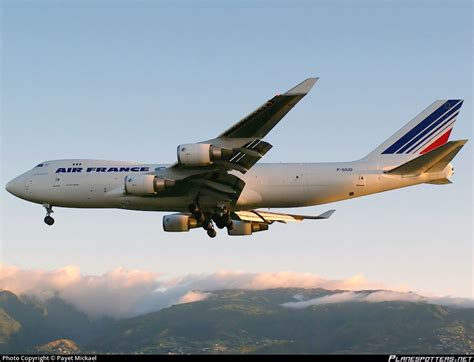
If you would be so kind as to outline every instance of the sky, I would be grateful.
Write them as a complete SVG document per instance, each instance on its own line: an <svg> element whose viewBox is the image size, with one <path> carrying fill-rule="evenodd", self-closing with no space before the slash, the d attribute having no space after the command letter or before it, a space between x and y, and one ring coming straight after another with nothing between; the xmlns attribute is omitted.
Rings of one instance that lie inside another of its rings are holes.
<svg viewBox="0 0 474 362"><path fill-rule="evenodd" d="M229 1L225 2L105 1L1 1L1 185L43 161L68 158L88 158L163 163L175 162L176 145L213 138L273 96L314 75L321 78L311 91L265 138L274 146L261 162L300 162L347 161L361 158L437 99L465 99L450 139L472 139L473 60L472 7L471 1L357 1L271 2ZM188 275L209 275L221 271L253 273L290 272L336 280L361 276L375 285L427 294L473 298L473 188L472 145L470 141L454 160L455 173L451 186L422 185L342 202L289 211L314 215L333 208L337 211L329 220L270 226L270 230L247 237L229 237L222 231L212 240L201 230L178 234L162 232L162 213L115 210L54 209L55 225L50 228L43 223L44 208L14 197L1 188L1 264L20 270L58 271L67 266L85 275L105 275L113 270L137 270L171 278Z"/></svg>

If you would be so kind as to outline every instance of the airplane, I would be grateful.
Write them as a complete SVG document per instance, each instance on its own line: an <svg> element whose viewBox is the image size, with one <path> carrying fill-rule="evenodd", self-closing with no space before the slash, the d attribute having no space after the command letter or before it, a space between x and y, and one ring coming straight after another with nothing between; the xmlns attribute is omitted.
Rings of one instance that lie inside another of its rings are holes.
<svg viewBox="0 0 474 362"><path fill-rule="evenodd" d="M203 228L211 238L216 237L216 228L226 228L228 235L246 235L267 230L273 222L298 222L308 219L328 219L335 210L331 210L315 216L272 212L270 208L292 208L319 205L424 183L439 185L449 184L454 170L451 161L468 140L447 141L464 100L437 100L366 156L356 161L321 163L257 163L272 147L264 138L297 103L308 93L319 78L308 78L285 93L277 95L215 138L198 143L182 144L177 147L177 161L173 164L145 164L133 162L80 159L55 160L42 162L29 171L15 178L6 185L6 190L19 198L42 205L46 210L44 221L47 225L53 225L53 207L85 208L113 208L133 210L174 212L163 217L163 230L169 232L185 232L197 228Z"/></svg>

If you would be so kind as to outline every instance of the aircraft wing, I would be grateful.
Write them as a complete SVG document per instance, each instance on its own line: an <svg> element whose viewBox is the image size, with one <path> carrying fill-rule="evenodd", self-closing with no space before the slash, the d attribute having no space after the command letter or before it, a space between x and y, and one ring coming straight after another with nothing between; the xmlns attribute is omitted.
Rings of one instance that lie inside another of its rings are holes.
<svg viewBox="0 0 474 362"><path fill-rule="evenodd" d="M319 78L309 78L284 93L275 96L221 134L216 138L199 143L202 145L209 145L213 148L219 151L219 158L214 160L210 164L201 166L189 165L179 162L171 166L174 168L183 168L190 169L198 167L202 170L210 169L231 170L237 170L243 173L247 172L250 168L272 148L272 145L262 140L291 109L307 94ZM181 152L178 147L178 154Z"/></svg>
<svg viewBox="0 0 474 362"><path fill-rule="evenodd" d="M328 219L336 210L329 210L321 214L316 216L300 215L293 214L277 213L260 210L250 210L248 211L238 211L232 213L233 218L240 221L253 222L265 223L270 224L276 221L277 222L285 223L290 222L300 222L306 219Z"/></svg>
<svg viewBox="0 0 474 362"><path fill-rule="evenodd" d="M262 138L267 135L274 126L301 100L311 89L319 78L308 78L282 95L276 95L230 128L217 137L220 138Z"/></svg>
<svg viewBox="0 0 474 362"><path fill-rule="evenodd" d="M236 202L245 185L244 180L229 172L234 170L245 173L271 149L272 145L262 140L276 125L310 90L319 78L309 78L282 94L275 96L214 139L193 144L180 145L177 150L178 162L163 170L156 170L155 175L162 179L168 179L176 181L175 186L161 192L161 196L179 196L185 194L193 199L198 200L203 208L211 208L217 205L228 205Z"/></svg>

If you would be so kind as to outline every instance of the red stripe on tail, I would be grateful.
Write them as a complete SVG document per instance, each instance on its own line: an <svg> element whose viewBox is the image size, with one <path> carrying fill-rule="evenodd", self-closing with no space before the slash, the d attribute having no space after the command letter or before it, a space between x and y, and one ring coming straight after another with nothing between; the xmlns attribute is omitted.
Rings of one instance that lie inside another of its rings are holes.
<svg viewBox="0 0 474 362"><path fill-rule="evenodd" d="M452 128L451 128L448 130L441 136L428 146L419 153L422 154L423 154L435 149L436 148L443 145L444 144L448 141Z"/></svg>

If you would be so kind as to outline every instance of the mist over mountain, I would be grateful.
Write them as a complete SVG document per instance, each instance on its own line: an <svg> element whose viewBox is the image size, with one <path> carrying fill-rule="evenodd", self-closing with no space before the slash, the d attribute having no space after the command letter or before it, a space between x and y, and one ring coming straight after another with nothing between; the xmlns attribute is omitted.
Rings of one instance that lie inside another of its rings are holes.
<svg viewBox="0 0 474 362"><path fill-rule="evenodd" d="M111 320L105 319L93 321L85 314L58 297L52 297L45 301L40 301L34 297L26 296L18 296L8 291L0 291L0 353L24 352L35 346L40 345L65 336L80 343L86 343L97 334L101 327Z"/></svg>
<svg viewBox="0 0 474 362"><path fill-rule="evenodd" d="M53 298L58 298L94 319L106 317L115 318L132 317L162 309L175 304L200 300L206 297L206 291L241 289L246 290L262 290L280 288L294 288L315 289L320 288L339 292L336 296L319 300L305 300L300 303L288 299L288 307L300 308L312 304L322 304L334 302L354 301L361 298L368 302L393 301L422 301L441 305L474 307L474 300L466 298L441 297L426 297L415 293L407 292L407 288L388 287L368 280L362 275L355 275L342 279L328 279L312 273L300 273L288 271L252 273L248 272L222 270L208 274L190 274L179 277L169 278L156 272L141 270L131 270L121 267L106 272L100 275L84 275L77 266L69 265L55 270L25 269L0 264L0 290L8 290L18 295L26 295L40 301L47 301ZM363 295L354 293L361 290L379 290L378 294Z"/></svg>
<svg viewBox="0 0 474 362"><path fill-rule="evenodd" d="M353 292L338 290L291 288L278 288L263 290L242 290L192 291L179 304L131 318L114 319L92 318L56 296L41 302L34 298L16 295L7 291L0 292L0 353L67 353L88 352L111 353L474 353L474 308L445 306L430 303L413 293L403 293L406 301L388 291L372 290Z"/></svg>

